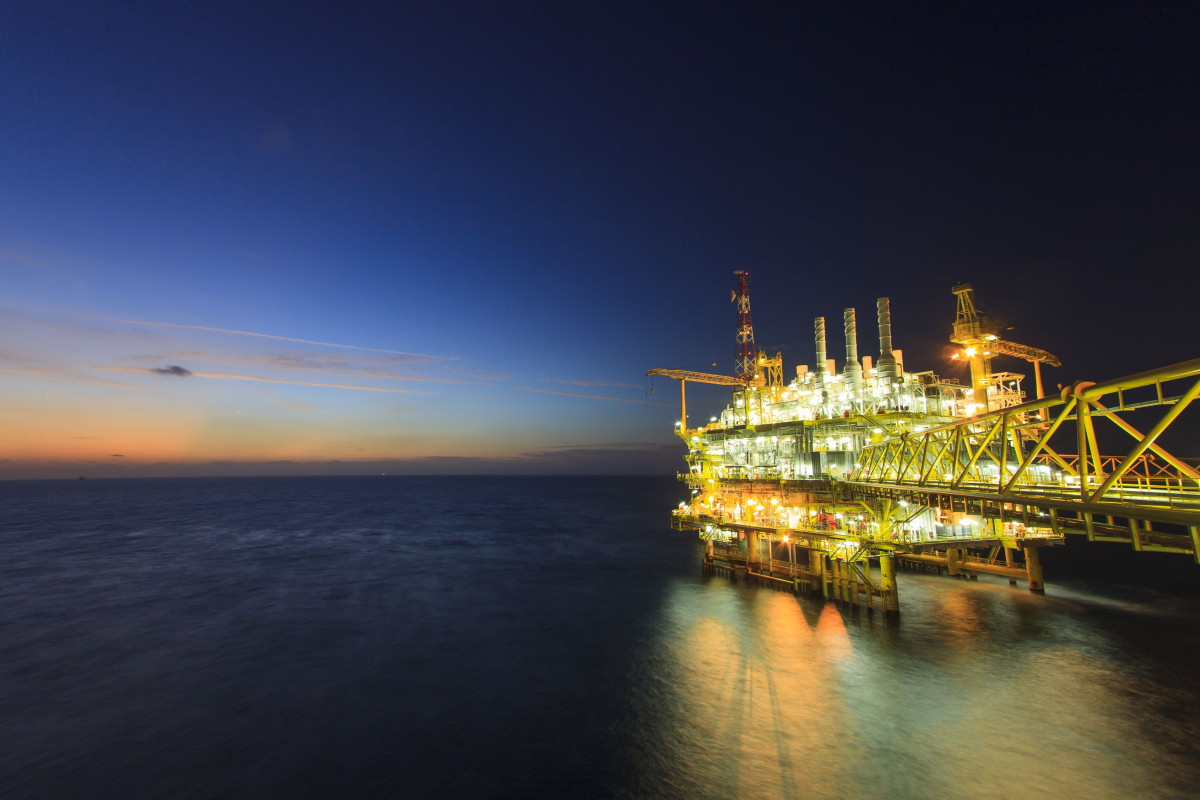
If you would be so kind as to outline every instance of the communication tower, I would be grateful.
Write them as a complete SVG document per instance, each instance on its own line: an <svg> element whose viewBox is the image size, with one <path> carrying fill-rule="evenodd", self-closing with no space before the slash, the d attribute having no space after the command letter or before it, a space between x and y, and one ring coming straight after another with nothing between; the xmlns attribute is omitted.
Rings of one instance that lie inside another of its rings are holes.
<svg viewBox="0 0 1200 800"><path fill-rule="evenodd" d="M731 301L736 303L738 315L737 343L738 347L735 369L736 377L743 383L748 386L756 382L758 378L757 356L751 317L749 292L748 288L750 276L749 271L739 270L734 273L737 278L737 289L732 293Z"/></svg>

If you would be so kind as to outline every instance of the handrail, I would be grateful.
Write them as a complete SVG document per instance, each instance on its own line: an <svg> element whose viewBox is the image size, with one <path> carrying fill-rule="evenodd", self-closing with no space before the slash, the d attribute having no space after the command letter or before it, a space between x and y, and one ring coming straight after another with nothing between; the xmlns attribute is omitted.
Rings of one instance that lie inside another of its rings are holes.
<svg viewBox="0 0 1200 800"><path fill-rule="evenodd" d="M1162 384L1200 376L1200 358L1098 384L1079 382L1056 395L918 431L904 433L864 447L849 482L910 484L953 490L965 486L982 487L992 482L996 496L1046 495L1048 486L1059 486L1061 496L1075 495L1079 502L1173 508L1200 504L1200 469L1166 451L1157 441L1200 393L1200 379L1178 396L1163 396ZM1097 420L1107 419L1136 442L1126 454L1102 457L1095 430ZM1126 422L1118 413L1154 406L1167 408L1146 434ZM1127 405L1122 394L1113 409L1100 402L1106 395L1155 385L1156 400ZM1072 427L1078 455L1060 455L1050 442L1058 431L1067 436ZM1061 468L1053 480L1029 470L1035 462ZM1173 470L1156 465L1159 458Z"/></svg>

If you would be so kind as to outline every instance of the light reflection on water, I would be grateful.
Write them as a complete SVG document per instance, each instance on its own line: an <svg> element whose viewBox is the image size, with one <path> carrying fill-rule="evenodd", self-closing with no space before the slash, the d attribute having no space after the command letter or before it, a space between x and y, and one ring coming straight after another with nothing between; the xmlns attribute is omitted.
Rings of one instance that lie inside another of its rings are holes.
<svg viewBox="0 0 1200 800"><path fill-rule="evenodd" d="M678 484L629 478L373 478L0 483L0 774L3 799L56 797L572 797L1193 797L1200 780L1197 680L1200 622L1199 599L1150 590L1118 591L1100 582L1050 583L1044 598L983 575L977 583L907 572L899 575L901 621L702 574L695 544L663 524Z"/></svg>
<svg viewBox="0 0 1200 800"><path fill-rule="evenodd" d="M1150 607L1077 595L1069 599L1031 596L1002 582L958 582L940 576L901 575L903 618L896 624L874 615L717 578L675 581L664 603L652 658L660 679L638 701L647 723L642 751L654 757L639 770L652 779L651 792L675 796L732 797L1023 796L1148 797L1192 796L1200 776L1193 711L1200 709L1197 689L1171 683L1171 673L1194 655L1195 621L1167 618ZM1175 622L1189 627L1183 650L1164 642L1140 652L1147 624L1169 634Z"/></svg>

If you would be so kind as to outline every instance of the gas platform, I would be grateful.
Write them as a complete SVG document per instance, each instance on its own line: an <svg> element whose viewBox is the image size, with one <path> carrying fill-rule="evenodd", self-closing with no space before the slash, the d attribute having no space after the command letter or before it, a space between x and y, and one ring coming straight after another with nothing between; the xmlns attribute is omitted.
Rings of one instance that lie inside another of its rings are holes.
<svg viewBox="0 0 1200 800"><path fill-rule="evenodd" d="M738 270L732 298L738 314L736 375L728 376L673 369L653 369L646 373L680 380L681 413L674 432L687 444L685 481L691 496L671 514L674 529L699 531L705 569L898 614L897 567L932 570L971 579L984 572L1026 582L1031 592L1044 591L1039 549L1062 544L1069 533L1093 541L1122 542L1135 551L1180 553L1200 562L1200 476L1195 459L1176 458L1159 443L1165 431L1200 393L1200 358L1102 383L1080 382L1046 397L1040 365L1061 365L1050 352L1001 339L1002 329L977 309L971 284L956 285L957 313L950 339L958 348L952 357L970 363L970 384L905 369L902 351L893 347L889 298L876 301L879 355L859 357L855 308L843 310L845 357L841 371L827 354L825 318L814 319L815 366L800 364L785 382L781 354L771 357L756 348L750 310L749 273ZM687 381L734 387L730 403L707 424L689 427L686 400ZM1021 358L1034 366L1035 398L1027 400L1020 373L992 370L993 357ZM1103 425L1120 432L1129 449L1118 455L1102 455L1095 429ZM1145 432L1128 421L1135 415L1155 417Z"/></svg>

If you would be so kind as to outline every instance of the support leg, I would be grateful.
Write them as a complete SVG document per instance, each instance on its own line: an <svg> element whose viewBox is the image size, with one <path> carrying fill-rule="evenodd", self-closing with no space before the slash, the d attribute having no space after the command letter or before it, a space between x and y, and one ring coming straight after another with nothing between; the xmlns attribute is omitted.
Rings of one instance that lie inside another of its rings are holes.
<svg viewBox="0 0 1200 800"><path fill-rule="evenodd" d="M1024 549L1029 590L1034 593L1043 594L1044 590L1042 571L1037 547L1025 547Z"/></svg>
<svg viewBox="0 0 1200 800"><path fill-rule="evenodd" d="M883 595L883 606L886 615L894 615L899 613L898 598L895 571L895 555L884 555L880 557L881 577L881 587Z"/></svg>

